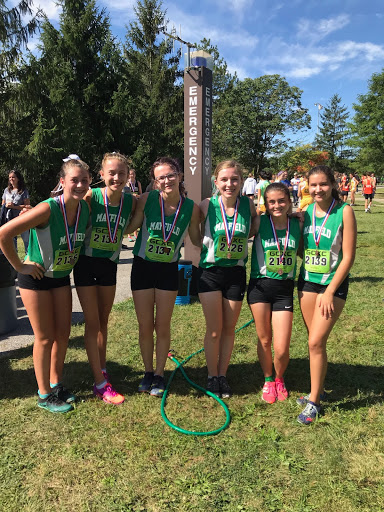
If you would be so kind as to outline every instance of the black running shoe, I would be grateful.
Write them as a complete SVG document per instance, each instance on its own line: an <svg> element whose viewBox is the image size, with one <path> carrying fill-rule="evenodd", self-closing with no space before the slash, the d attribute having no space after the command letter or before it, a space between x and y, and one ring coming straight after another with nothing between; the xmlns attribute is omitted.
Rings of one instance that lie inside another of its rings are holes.
<svg viewBox="0 0 384 512"><path fill-rule="evenodd" d="M139 385L138 390L140 392L150 392L154 376L154 372L145 372L144 376Z"/></svg>
<svg viewBox="0 0 384 512"><path fill-rule="evenodd" d="M210 377L208 378L206 390L219 397L221 396L220 392L220 388L219 381L218 377L214 376L215 377Z"/></svg>
<svg viewBox="0 0 384 512"><path fill-rule="evenodd" d="M219 385L220 393L222 398L228 398L232 397L233 394L231 389L225 376L219 376L218 381L219 381Z"/></svg>
<svg viewBox="0 0 384 512"><path fill-rule="evenodd" d="M77 397L67 389L60 383L52 388L51 389L51 393L55 396L57 397L64 402L68 403L72 403L76 401Z"/></svg>

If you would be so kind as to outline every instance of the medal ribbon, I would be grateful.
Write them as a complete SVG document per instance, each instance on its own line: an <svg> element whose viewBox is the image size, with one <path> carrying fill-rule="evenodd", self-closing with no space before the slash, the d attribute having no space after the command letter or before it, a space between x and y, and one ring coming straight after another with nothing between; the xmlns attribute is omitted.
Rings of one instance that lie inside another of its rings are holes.
<svg viewBox="0 0 384 512"><path fill-rule="evenodd" d="M182 198L181 195L177 206L177 207L170 230L169 229L168 234L166 234L165 221L165 217L164 200L162 194L160 194L160 199L161 215L162 225L163 241L166 242L169 240L176 224L180 211L182 203Z"/></svg>
<svg viewBox="0 0 384 512"><path fill-rule="evenodd" d="M69 252L73 252L74 250L77 232L81 208L79 202L77 209L76 219L74 231L73 236L73 245L70 237L69 228L64 199L63 195L60 195L59 198L60 205L64 221L66 235L68 248Z"/></svg>
<svg viewBox="0 0 384 512"><path fill-rule="evenodd" d="M336 202L334 198L324 218L318 233L316 236L316 204L314 204L312 216L312 221L313 237L315 242L316 248L318 248L322 234L322 231Z"/></svg>
<svg viewBox="0 0 384 512"><path fill-rule="evenodd" d="M108 229L109 236L111 243L115 243L118 228L122 210L124 199L124 194L121 195L120 203L118 212L117 217L114 228L113 235L112 234L111 225L109 217L109 204L107 194L107 186L104 191L104 203L106 214L106 221Z"/></svg>
<svg viewBox="0 0 384 512"><path fill-rule="evenodd" d="M136 192L135 191L135 183L132 183L130 180L129 183L132 193Z"/></svg>
<svg viewBox="0 0 384 512"><path fill-rule="evenodd" d="M288 244L290 232L290 220L288 216L287 218L287 228L285 238L283 253L281 255L281 251L279 242L274 223L271 216L269 216L270 221L274 237L279 253L279 265L280 265L285 255L285 254Z"/></svg>
<svg viewBox="0 0 384 512"><path fill-rule="evenodd" d="M228 249L229 250L234 236L236 223L237 222L238 212L238 207L239 201L240 200L236 199L235 210L233 218L232 228L230 234L229 231L229 225L226 214L225 210L221 196L220 195L219 201L222 218L223 220L226 237Z"/></svg>

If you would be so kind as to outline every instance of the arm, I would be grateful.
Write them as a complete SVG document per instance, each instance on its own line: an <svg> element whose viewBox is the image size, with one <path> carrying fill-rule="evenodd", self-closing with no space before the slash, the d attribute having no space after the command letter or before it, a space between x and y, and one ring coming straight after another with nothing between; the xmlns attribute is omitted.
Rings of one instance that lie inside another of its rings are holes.
<svg viewBox="0 0 384 512"><path fill-rule="evenodd" d="M50 206L46 203L42 203L31 210L7 223L0 228L0 247L6 257L15 270L23 274L28 274L35 278L41 279L43 277L45 270L42 266L36 263L32 262L25 263L20 260L13 243L13 238L27 230L40 226L44 226L49 222L50 214Z"/></svg>
<svg viewBox="0 0 384 512"><path fill-rule="evenodd" d="M351 206L345 206L343 213L343 238L342 245L343 257L334 275L332 280L327 287L323 295L320 296L319 306L321 309L322 316L326 318L331 317L334 310L333 298L336 291L347 276L354 262L356 249L357 229L355 216Z"/></svg>
<svg viewBox="0 0 384 512"><path fill-rule="evenodd" d="M141 197L142 193L142 187L140 182L138 180L137 184L138 182L138 193Z"/></svg>
<svg viewBox="0 0 384 512"><path fill-rule="evenodd" d="M208 212L209 200L209 198L205 198L200 204L199 207L200 213L201 233L201 238L202 240L204 236L205 226L205 220L207 216Z"/></svg>
<svg viewBox="0 0 384 512"><path fill-rule="evenodd" d="M131 233L135 231L142 226L144 218L144 210L147 199L149 193L145 193L137 199L136 202L134 214L129 223L125 229L124 234Z"/></svg>
<svg viewBox="0 0 384 512"><path fill-rule="evenodd" d="M257 192L257 215L260 215L260 203L261 191L259 186L258 185Z"/></svg>
<svg viewBox="0 0 384 512"><path fill-rule="evenodd" d="M200 209L195 203L193 209L193 210L189 227L188 232L190 238L193 245L197 247L201 248L201 243L200 222L201 214Z"/></svg>
<svg viewBox="0 0 384 512"><path fill-rule="evenodd" d="M257 214L255 206L253 201L250 198L250 206L251 220L250 229L249 233L248 238L252 238L255 234L257 234L259 227L260 218Z"/></svg>

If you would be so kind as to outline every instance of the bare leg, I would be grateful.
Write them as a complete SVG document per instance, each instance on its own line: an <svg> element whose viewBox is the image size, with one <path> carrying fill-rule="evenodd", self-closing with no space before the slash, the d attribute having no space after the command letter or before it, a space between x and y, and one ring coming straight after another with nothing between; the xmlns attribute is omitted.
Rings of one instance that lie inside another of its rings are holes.
<svg viewBox="0 0 384 512"><path fill-rule="evenodd" d="M219 291L214 291L212 292L200 293L199 298L202 305L204 315L206 324L206 331L204 339L204 346L208 372L208 375L212 376L218 376L219 367L218 366L220 341L222 330L223 317L222 298L222 293Z"/></svg>
<svg viewBox="0 0 384 512"><path fill-rule="evenodd" d="M258 358L265 378L272 376L272 352L271 348L272 340L271 315L271 304L261 303L250 304L250 308L255 322L256 331L258 338L257 348Z"/></svg>
<svg viewBox="0 0 384 512"><path fill-rule="evenodd" d="M67 350L71 327L72 303L72 297L71 290L69 286L62 287L50 290L53 303L54 321L54 326L55 330L54 339L51 356L50 382L55 383L61 382L62 378L64 363Z"/></svg>
<svg viewBox="0 0 384 512"><path fill-rule="evenodd" d="M153 372L153 359L154 345L153 334L155 325L154 320L155 289L151 288L151 289L132 291L136 314L139 325L139 343L145 369L145 372Z"/></svg>
<svg viewBox="0 0 384 512"><path fill-rule="evenodd" d="M222 308L223 314L222 333L220 339L219 357L218 374L221 375L226 375L233 349L235 334L235 328L242 306L242 301L234 301L223 298Z"/></svg>
<svg viewBox="0 0 384 512"><path fill-rule="evenodd" d="M98 333L97 343L98 347L100 360L101 368L106 368L107 335L108 329L108 323L109 317L113 304L115 296L116 289L116 285L111 286L97 286L98 313L100 324L100 329Z"/></svg>
<svg viewBox="0 0 384 512"><path fill-rule="evenodd" d="M156 365L155 374L163 376L164 370L168 355L170 346L170 331L171 319L177 295L177 291L172 291L155 289L156 316L155 320L156 342Z"/></svg>
<svg viewBox="0 0 384 512"><path fill-rule="evenodd" d="M20 289L20 293L34 332L35 340L33 351L34 368L39 391L43 394L51 393L50 382L59 382L62 376L62 372L70 329L71 295L70 286L65 286L55 290L43 291ZM53 349L54 343L56 343L55 353L53 356ZM54 324L58 321L58 325Z"/></svg>
<svg viewBox="0 0 384 512"><path fill-rule="evenodd" d="M79 299L84 313L85 323L84 341L87 355L94 377L95 385L100 384L105 380L101 370L100 356L97 343L98 335L100 328L100 322L98 312L98 305L97 286L82 286L76 288Z"/></svg>
<svg viewBox="0 0 384 512"><path fill-rule="evenodd" d="M289 362L289 350L291 337L293 314L291 311L277 311L272 313L273 338L274 354L275 377L282 380Z"/></svg>
<svg viewBox="0 0 384 512"><path fill-rule="evenodd" d="M326 344L330 333L335 323L339 317L345 305L345 301L334 297L334 306L335 310L331 318L327 319L321 315L318 305L320 297L319 294L308 292L299 292L299 299L302 313L308 332L308 340L310 364L311 386L310 401L316 403L320 403L320 394L324 388L324 383L327 370L327 361Z"/></svg>

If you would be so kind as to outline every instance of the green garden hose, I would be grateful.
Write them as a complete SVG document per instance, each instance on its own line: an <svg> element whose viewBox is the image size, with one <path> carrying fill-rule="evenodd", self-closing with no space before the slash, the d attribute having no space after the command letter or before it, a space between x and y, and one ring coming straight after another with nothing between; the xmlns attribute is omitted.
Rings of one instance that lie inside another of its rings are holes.
<svg viewBox="0 0 384 512"><path fill-rule="evenodd" d="M215 435L227 428L231 420L230 413L226 404L214 394L193 382L186 374L183 365L187 362L194 356L205 350L203 348L192 354L182 361L178 361L174 354L170 350L168 356L176 365L176 366L169 379L162 398L161 407L161 414L163 419L168 426L177 431L186 435L205 436ZM191 386L198 390L215 399L223 408L226 415L226 421L220 428L209 431L192 431L184 429L176 425L169 420L165 412L166 399L170 385L175 375L178 370L180 370L183 376Z"/></svg>
<svg viewBox="0 0 384 512"><path fill-rule="evenodd" d="M172 360L176 365L176 366L169 379L161 401L161 415L166 424L173 429L181 433L188 435L205 436L216 435L228 427L231 419L229 410L226 404L218 397L192 381L187 375L183 367L183 365L196 355L205 350L202 347L201 349L193 353L181 362L176 358L172 349L168 354L168 358ZM220 428L210 431L192 431L184 429L176 425L169 420L165 412L166 398L172 381L175 375L178 370L180 370L184 378L191 386L216 400L222 407L226 415L226 421ZM241 327L235 331L235 334L255 321L252 319Z"/></svg>
<svg viewBox="0 0 384 512"><path fill-rule="evenodd" d="M235 330L235 334L237 333L244 328L248 327L250 325L254 322L254 319L253 319L249 321L239 328Z"/></svg>

